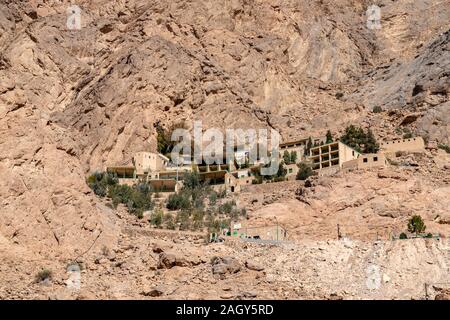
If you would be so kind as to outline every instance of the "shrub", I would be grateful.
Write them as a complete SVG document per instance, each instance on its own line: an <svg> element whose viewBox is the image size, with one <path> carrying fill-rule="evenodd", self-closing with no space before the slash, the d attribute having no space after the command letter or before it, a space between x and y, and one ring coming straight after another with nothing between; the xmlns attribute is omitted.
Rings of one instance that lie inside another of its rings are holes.
<svg viewBox="0 0 450 320"><path fill-rule="evenodd" d="M219 206L219 213L228 215L232 212L233 208L236 204L234 200L230 201L228 201Z"/></svg>
<svg viewBox="0 0 450 320"><path fill-rule="evenodd" d="M313 175L313 171L311 167L307 163L303 162L302 162L298 164L299 170L296 176L296 179L299 180L305 180L312 175Z"/></svg>
<svg viewBox="0 0 450 320"><path fill-rule="evenodd" d="M424 232L426 228L426 227L423 220L420 215L415 215L409 219L407 227L409 232L418 234Z"/></svg>
<svg viewBox="0 0 450 320"><path fill-rule="evenodd" d="M192 229L194 230L198 230L203 228L204 211L197 209L192 212Z"/></svg>
<svg viewBox="0 0 450 320"><path fill-rule="evenodd" d="M177 217L176 219L180 226L180 230L188 230L189 228L191 223L189 217L189 212L185 210L181 210L183 211L178 212Z"/></svg>
<svg viewBox="0 0 450 320"><path fill-rule="evenodd" d="M432 233L429 233L424 237L428 238L432 238L433 237Z"/></svg>
<svg viewBox="0 0 450 320"><path fill-rule="evenodd" d="M158 209L155 209L152 213L150 219L150 223L153 225L158 227L161 226L161 225L163 221L163 214L162 210Z"/></svg>
<svg viewBox="0 0 450 320"><path fill-rule="evenodd" d="M374 106L372 111L374 112L372 113L379 113L383 112L383 110L381 106Z"/></svg>
<svg viewBox="0 0 450 320"><path fill-rule="evenodd" d="M216 204L217 200L218 197L217 192L213 191L209 196L209 201L210 205L214 205L213 206Z"/></svg>
<svg viewBox="0 0 450 320"><path fill-rule="evenodd" d="M404 139L408 139L413 138L413 134L409 131L409 132L404 133L403 138Z"/></svg>
<svg viewBox="0 0 450 320"><path fill-rule="evenodd" d="M48 269L44 269L40 271L36 274L35 281L38 283L47 280L47 279L50 280L52 279L53 275L52 271Z"/></svg>
<svg viewBox="0 0 450 320"><path fill-rule="evenodd" d="M150 186L145 183L140 183L131 187L127 185L114 185L109 187L108 191L108 195L112 200L114 208L116 208L118 204L122 203L122 204L126 205L129 212L136 215L139 219L143 217L143 212L149 210L153 209L154 204L151 198L151 193Z"/></svg>
<svg viewBox="0 0 450 320"><path fill-rule="evenodd" d="M178 193L172 194L168 197L166 207L170 210L174 210L187 209L191 208L191 204L190 199L188 194L184 192L180 192Z"/></svg>
<svg viewBox="0 0 450 320"><path fill-rule="evenodd" d="M449 146L445 144L439 144L438 147L439 148L447 152L448 153L450 153L450 146Z"/></svg>
<svg viewBox="0 0 450 320"><path fill-rule="evenodd" d="M407 239L407 235L406 234L402 232L399 237L399 239Z"/></svg>
<svg viewBox="0 0 450 320"><path fill-rule="evenodd" d="M108 188L117 184L118 180L116 176L110 173L96 172L93 173L93 174L88 177L86 181L88 185L93 191L96 195L100 197L104 197L106 196L108 192Z"/></svg>
<svg viewBox="0 0 450 320"><path fill-rule="evenodd" d="M170 212L163 216L163 220L166 228L170 230L174 230L176 227L173 215Z"/></svg>
<svg viewBox="0 0 450 320"><path fill-rule="evenodd" d="M341 92L337 92L335 95L335 96L337 99L341 99L344 95L345 94Z"/></svg>

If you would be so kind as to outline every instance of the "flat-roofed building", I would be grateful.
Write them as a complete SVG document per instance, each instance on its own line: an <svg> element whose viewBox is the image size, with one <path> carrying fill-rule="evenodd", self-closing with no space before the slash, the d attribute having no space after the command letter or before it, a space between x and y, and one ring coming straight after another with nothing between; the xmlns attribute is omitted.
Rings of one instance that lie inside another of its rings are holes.
<svg viewBox="0 0 450 320"><path fill-rule="evenodd" d="M137 175L143 175L147 174L151 172L155 172L165 170L170 160L162 154L149 152L139 152L134 155L133 160Z"/></svg>
<svg viewBox="0 0 450 320"><path fill-rule="evenodd" d="M412 138L404 139L400 139L382 142L380 146L380 150L385 153L393 153L401 151L402 152L425 152L425 145L424 141L422 137L414 137Z"/></svg>
<svg viewBox="0 0 450 320"><path fill-rule="evenodd" d="M329 173L333 173L342 168L343 163L352 160L357 159L361 154L357 151L350 147L339 141L330 143L310 148L310 154L308 158L312 165L312 169L319 172L319 174Z"/></svg>
<svg viewBox="0 0 450 320"><path fill-rule="evenodd" d="M356 159L344 162L342 166L342 169L346 170L359 169L366 169L382 167L386 167L388 164L385 154L381 153L377 153L375 154L364 154L359 157Z"/></svg>
<svg viewBox="0 0 450 320"><path fill-rule="evenodd" d="M280 143L279 148L279 155L280 159L283 159L285 151L286 153L287 151L290 155L294 151L297 155L296 163L301 162L305 157L305 150L306 150L309 139L310 138L304 138L302 139L301 139ZM318 138L311 138L311 142L315 145L320 145L321 143L325 143L326 139L326 137L320 137Z"/></svg>

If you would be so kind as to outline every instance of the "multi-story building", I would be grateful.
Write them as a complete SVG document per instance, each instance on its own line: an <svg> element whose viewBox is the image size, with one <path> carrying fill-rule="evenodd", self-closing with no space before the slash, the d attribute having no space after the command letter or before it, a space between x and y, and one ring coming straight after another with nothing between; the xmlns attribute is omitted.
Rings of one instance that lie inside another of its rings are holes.
<svg viewBox="0 0 450 320"><path fill-rule="evenodd" d="M311 163L313 170L318 171L319 175L331 173L338 171L342 167L344 162L356 159L361 155L359 152L339 141L330 143L310 148L310 153L308 158Z"/></svg>
<svg viewBox="0 0 450 320"><path fill-rule="evenodd" d="M297 161L295 162L301 162L305 157L305 150L306 150L309 139L310 138L306 138L302 139L280 143L279 148L279 155L280 159L282 159L286 150L288 153L296 152L297 156ZM320 145L321 143L325 143L326 139L326 137L321 137L319 138L312 138L311 141L314 145Z"/></svg>

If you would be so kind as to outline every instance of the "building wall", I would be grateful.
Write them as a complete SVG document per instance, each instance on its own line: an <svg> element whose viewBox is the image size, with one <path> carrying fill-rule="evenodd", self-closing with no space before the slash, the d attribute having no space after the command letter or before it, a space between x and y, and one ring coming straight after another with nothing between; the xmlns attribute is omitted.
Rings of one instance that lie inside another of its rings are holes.
<svg viewBox="0 0 450 320"><path fill-rule="evenodd" d="M143 174L146 172L152 172L164 170L167 164L166 161L161 158L157 153L143 152L137 152L134 157L134 162L136 169L136 174Z"/></svg>
<svg viewBox="0 0 450 320"><path fill-rule="evenodd" d="M423 152L425 149L425 145L424 141L422 137L413 137L415 138L397 140L387 141L381 143L380 149L386 153L394 153L398 151L411 152Z"/></svg>
<svg viewBox="0 0 450 320"><path fill-rule="evenodd" d="M347 161L343 163L342 168L346 170L351 169L364 169L380 167L384 167L388 165L385 155L382 153L379 153L375 154L366 154L362 155L358 158L353 160Z"/></svg>
<svg viewBox="0 0 450 320"><path fill-rule="evenodd" d="M259 237L259 239L264 240L282 241L287 240L288 235L286 230L282 227L278 225L264 226L258 227L248 226L243 221L242 225L240 224L232 223L230 227L231 235L236 237L249 238ZM237 229L234 229L233 225L241 225L241 227Z"/></svg>
<svg viewBox="0 0 450 320"><path fill-rule="evenodd" d="M297 164L290 164L285 166L287 171L286 178L287 176L288 180L295 180L297 174L299 170Z"/></svg>
<svg viewBox="0 0 450 320"><path fill-rule="evenodd" d="M344 144L340 142L339 143L339 164L342 168L342 165L344 162L356 159L360 156L360 153Z"/></svg>
<svg viewBox="0 0 450 320"><path fill-rule="evenodd" d="M357 151L340 142L334 142L327 144L311 148L310 153L310 159L313 164L313 170L319 171L319 175L325 175L332 174L336 172L341 168L343 163L357 158L361 155Z"/></svg>

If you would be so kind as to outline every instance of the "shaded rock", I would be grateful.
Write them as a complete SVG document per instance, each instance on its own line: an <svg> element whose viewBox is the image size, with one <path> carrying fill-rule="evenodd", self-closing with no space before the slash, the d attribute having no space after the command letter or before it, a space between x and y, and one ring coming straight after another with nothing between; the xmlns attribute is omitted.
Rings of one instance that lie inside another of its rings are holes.
<svg viewBox="0 0 450 320"><path fill-rule="evenodd" d="M248 269L256 271L263 271L264 269L264 267L257 263L253 261L250 260L245 262L245 265Z"/></svg>
<svg viewBox="0 0 450 320"><path fill-rule="evenodd" d="M165 289L161 286L156 286L158 287L146 288L141 292L141 295L153 297L158 297L163 295L165 291Z"/></svg>
<svg viewBox="0 0 450 320"><path fill-rule="evenodd" d="M224 257L215 257L211 263L212 263L212 273L215 274L223 275L229 273L231 274L239 272L241 270L241 266L237 259L233 257L226 256Z"/></svg>

